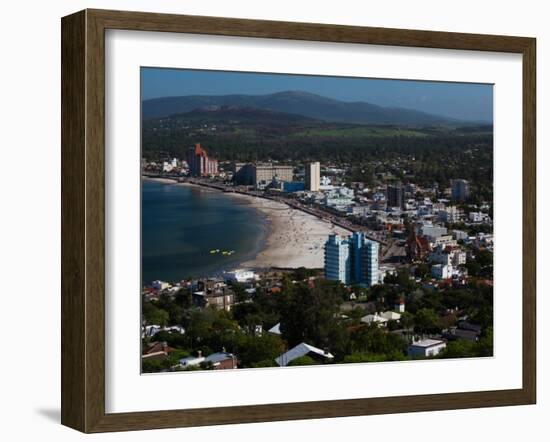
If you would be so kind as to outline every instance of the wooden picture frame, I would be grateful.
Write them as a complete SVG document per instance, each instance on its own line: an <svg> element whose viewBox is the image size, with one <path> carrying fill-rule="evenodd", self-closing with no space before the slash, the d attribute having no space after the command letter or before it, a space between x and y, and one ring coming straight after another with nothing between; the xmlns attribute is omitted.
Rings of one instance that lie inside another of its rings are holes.
<svg viewBox="0 0 550 442"><path fill-rule="evenodd" d="M62 409L61 416L62 424L84 432L99 432L300 419L530 404L536 401L536 309L535 305L536 277L536 125L536 77L535 70L536 42L534 38L315 24L99 10L85 10L62 18ZM152 31L315 41L516 53L523 56L523 385L519 389L293 403L109 414L105 412L105 205L105 29Z"/></svg>

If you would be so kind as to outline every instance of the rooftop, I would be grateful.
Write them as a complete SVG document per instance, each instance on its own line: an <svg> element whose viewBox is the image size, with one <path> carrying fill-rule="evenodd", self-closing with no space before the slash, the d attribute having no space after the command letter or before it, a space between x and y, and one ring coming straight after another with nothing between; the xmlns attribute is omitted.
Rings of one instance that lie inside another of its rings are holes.
<svg viewBox="0 0 550 442"><path fill-rule="evenodd" d="M445 342L441 340L428 339L424 339L424 340L417 341L411 344L411 346L417 347L426 348L442 344L446 343Z"/></svg>

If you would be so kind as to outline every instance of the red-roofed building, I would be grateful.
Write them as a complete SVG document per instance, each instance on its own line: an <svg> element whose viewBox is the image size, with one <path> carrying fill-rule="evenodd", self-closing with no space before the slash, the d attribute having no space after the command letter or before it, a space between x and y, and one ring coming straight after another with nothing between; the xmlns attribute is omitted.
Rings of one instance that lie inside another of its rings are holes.
<svg viewBox="0 0 550 442"><path fill-rule="evenodd" d="M194 147L190 148L187 155L187 161L189 169L189 174L192 176L201 176L218 175L218 160L209 157L205 149L201 147L200 143L196 143Z"/></svg>
<svg viewBox="0 0 550 442"><path fill-rule="evenodd" d="M428 239L424 236L417 236L413 230L411 235L407 241L407 250L408 254L411 259L425 259L430 252L431 248Z"/></svg>
<svg viewBox="0 0 550 442"><path fill-rule="evenodd" d="M175 350L168 346L166 342L151 342L145 347L142 352L142 359L163 359L167 357L169 353L173 352Z"/></svg>

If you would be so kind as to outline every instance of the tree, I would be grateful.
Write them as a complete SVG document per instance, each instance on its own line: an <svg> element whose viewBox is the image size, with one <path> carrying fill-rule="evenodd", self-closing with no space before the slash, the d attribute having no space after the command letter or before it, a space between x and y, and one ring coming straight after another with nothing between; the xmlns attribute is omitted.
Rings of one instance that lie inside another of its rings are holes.
<svg viewBox="0 0 550 442"><path fill-rule="evenodd" d="M416 312L414 320L415 325L414 328L415 332L420 333L437 333L441 331L438 317L435 311L431 309L423 308Z"/></svg>
<svg viewBox="0 0 550 442"><path fill-rule="evenodd" d="M406 346L406 342L397 334L388 333L384 330L380 328L375 324L373 324L368 326L360 328L351 334L351 352L369 354L388 355L398 353L404 353Z"/></svg>
<svg viewBox="0 0 550 442"><path fill-rule="evenodd" d="M410 329L415 326L414 325L415 318L413 314L409 312L406 311L401 314L400 322L401 324L404 329Z"/></svg>
<svg viewBox="0 0 550 442"><path fill-rule="evenodd" d="M280 327L283 339L285 339L290 347L306 342L322 348L330 347L334 338L343 336L336 329L343 327L340 323L338 315L339 311L339 306L342 302L345 292L340 284L331 281L319 280L312 289L306 283L289 284L284 286L280 299L281 316Z"/></svg>
<svg viewBox="0 0 550 442"><path fill-rule="evenodd" d="M265 334L261 336L248 336L240 342L237 350L242 367L250 367L265 366L266 361L271 361L281 354L284 348L283 343L280 337L268 334Z"/></svg>
<svg viewBox="0 0 550 442"><path fill-rule="evenodd" d="M416 266L415 271L415 276L419 278L424 278L428 275L430 274L430 267L425 263L421 263Z"/></svg>
<svg viewBox="0 0 550 442"><path fill-rule="evenodd" d="M170 362L168 358L159 359L157 358L147 358L142 360L142 373L151 373L160 372L166 370L170 368Z"/></svg>
<svg viewBox="0 0 550 442"><path fill-rule="evenodd" d="M345 357L343 361L345 363L356 363L375 362L396 361L405 360L406 358L403 352L398 351L385 354L365 353L353 353Z"/></svg>
<svg viewBox="0 0 550 442"><path fill-rule="evenodd" d="M475 256L476 261L482 268L485 267L489 266L493 264L493 255L491 251L484 249L480 249L476 254L476 258Z"/></svg>
<svg viewBox="0 0 550 442"><path fill-rule="evenodd" d="M488 327L484 332L478 342L477 348L478 352L478 356L484 357L488 357L493 356L493 327Z"/></svg>
<svg viewBox="0 0 550 442"><path fill-rule="evenodd" d="M152 325L157 325L164 326L168 325L170 318L168 312L164 310L157 307L150 302L144 302L142 305L142 314L147 324Z"/></svg>
<svg viewBox="0 0 550 442"><path fill-rule="evenodd" d="M457 358L472 357L476 357L478 354L476 343L464 340L458 340L454 341L448 342L446 347L444 351L441 356L443 358Z"/></svg>

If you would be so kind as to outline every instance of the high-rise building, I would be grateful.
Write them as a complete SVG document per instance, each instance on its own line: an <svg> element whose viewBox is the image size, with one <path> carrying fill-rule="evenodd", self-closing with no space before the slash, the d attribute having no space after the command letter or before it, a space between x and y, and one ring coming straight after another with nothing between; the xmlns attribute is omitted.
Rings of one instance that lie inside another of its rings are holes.
<svg viewBox="0 0 550 442"><path fill-rule="evenodd" d="M360 232L354 232L350 238L351 245L350 254L353 261L353 265L351 277L354 282L359 284L363 284L369 287L378 283L379 272L378 257L379 248L377 242L369 240Z"/></svg>
<svg viewBox="0 0 550 442"><path fill-rule="evenodd" d="M250 164L241 165L235 174L235 180L238 184L245 185L252 185L257 188L264 188L275 180L282 182L293 182L294 170L293 166L288 166L272 164Z"/></svg>
<svg viewBox="0 0 550 442"><path fill-rule="evenodd" d="M188 150L187 157L187 161L189 169L189 174L192 176L201 176L218 175L218 160L209 157L205 149L201 147L200 143L197 143L196 145Z"/></svg>
<svg viewBox="0 0 550 442"><path fill-rule="evenodd" d="M313 162L307 164L305 168L305 175L306 189L310 191L320 191L320 162Z"/></svg>
<svg viewBox="0 0 550 442"><path fill-rule="evenodd" d="M377 242L366 239L363 233L357 232L345 239L341 238L337 235L330 235L325 245L325 277L330 280L337 280L347 285L353 283L363 285L369 287L378 283L379 274L378 257L379 250Z"/></svg>
<svg viewBox="0 0 550 442"><path fill-rule="evenodd" d="M387 201L387 207L397 207L401 209L405 209L405 192L403 186L400 184L393 185L387 185L387 196L386 194Z"/></svg>
<svg viewBox="0 0 550 442"><path fill-rule="evenodd" d="M269 164L256 164L253 168L253 185L257 188L262 188L269 184L275 179L282 182L292 182L294 174L294 169L292 166L288 166Z"/></svg>
<svg viewBox="0 0 550 442"><path fill-rule="evenodd" d="M453 200L459 201L463 201L467 200L470 194L470 190L468 181L463 179L452 179L451 182L451 196Z"/></svg>
<svg viewBox="0 0 550 442"><path fill-rule="evenodd" d="M330 235L329 238L325 244L325 261L324 265L325 271L325 277L330 280L339 281L347 285L351 283L350 274L351 276L350 261L350 245L348 240L344 239L337 235Z"/></svg>

